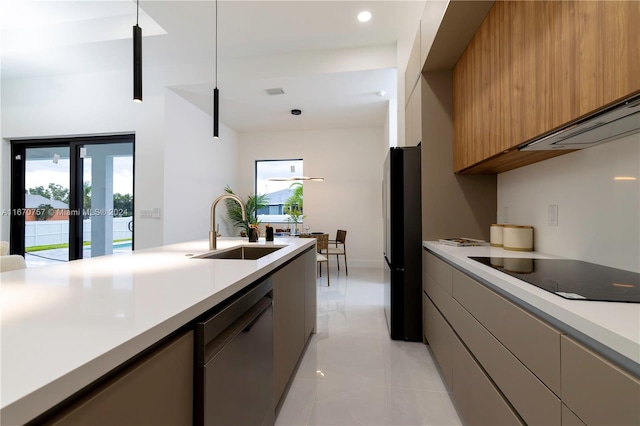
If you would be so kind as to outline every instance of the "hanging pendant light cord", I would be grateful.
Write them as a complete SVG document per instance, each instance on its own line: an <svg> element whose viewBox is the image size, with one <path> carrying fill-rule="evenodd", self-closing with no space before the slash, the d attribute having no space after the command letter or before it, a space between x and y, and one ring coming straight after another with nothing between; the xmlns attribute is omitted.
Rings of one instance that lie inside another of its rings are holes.
<svg viewBox="0 0 640 426"><path fill-rule="evenodd" d="M217 75L218 69L217 69L218 47L217 41L218 29L218 1L216 0L215 5L215 86L217 89Z"/></svg>

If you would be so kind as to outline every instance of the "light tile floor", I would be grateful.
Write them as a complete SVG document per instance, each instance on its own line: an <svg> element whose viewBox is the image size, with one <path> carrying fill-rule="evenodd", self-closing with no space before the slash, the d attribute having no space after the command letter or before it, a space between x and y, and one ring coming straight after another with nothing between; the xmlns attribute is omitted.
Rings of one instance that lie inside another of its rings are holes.
<svg viewBox="0 0 640 426"><path fill-rule="evenodd" d="M317 332L311 339L276 421L276 425L439 425L462 425L428 348L421 343L394 341L389 338L383 308L383 270L374 268L351 268L349 278L343 272L331 271L331 286L327 287L325 276L319 279Z"/></svg>

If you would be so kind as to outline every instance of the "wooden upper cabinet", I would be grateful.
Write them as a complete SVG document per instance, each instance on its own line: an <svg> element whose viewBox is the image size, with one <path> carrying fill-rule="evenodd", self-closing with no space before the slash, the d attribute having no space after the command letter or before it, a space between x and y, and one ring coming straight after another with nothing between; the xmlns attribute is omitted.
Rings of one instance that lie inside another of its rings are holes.
<svg viewBox="0 0 640 426"><path fill-rule="evenodd" d="M518 152L514 147L640 90L640 24L640 1L501 1L495 3L454 68L454 171L462 173L498 173L568 152Z"/></svg>

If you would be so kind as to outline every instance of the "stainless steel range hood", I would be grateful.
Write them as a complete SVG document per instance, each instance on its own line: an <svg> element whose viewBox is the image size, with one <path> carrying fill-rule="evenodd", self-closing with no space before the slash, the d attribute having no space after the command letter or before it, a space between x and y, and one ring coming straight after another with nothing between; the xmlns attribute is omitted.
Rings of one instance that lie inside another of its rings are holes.
<svg viewBox="0 0 640 426"><path fill-rule="evenodd" d="M526 143L517 149L524 151L574 150L591 147L624 136L640 132L640 95L636 95L579 120L551 133Z"/></svg>

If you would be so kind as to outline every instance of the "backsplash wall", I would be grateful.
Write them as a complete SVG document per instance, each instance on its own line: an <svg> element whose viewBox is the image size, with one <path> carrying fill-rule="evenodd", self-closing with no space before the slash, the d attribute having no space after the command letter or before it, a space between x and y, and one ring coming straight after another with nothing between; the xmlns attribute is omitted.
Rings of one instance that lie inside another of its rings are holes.
<svg viewBox="0 0 640 426"><path fill-rule="evenodd" d="M640 135L634 134L617 140L548 160L498 175L498 208L497 215L499 223L509 223L530 225L534 226L534 247L536 251L632 271L640 272ZM558 205L558 226L549 226L548 205ZM616 180L615 177L630 177L636 180Z"/></svg>

